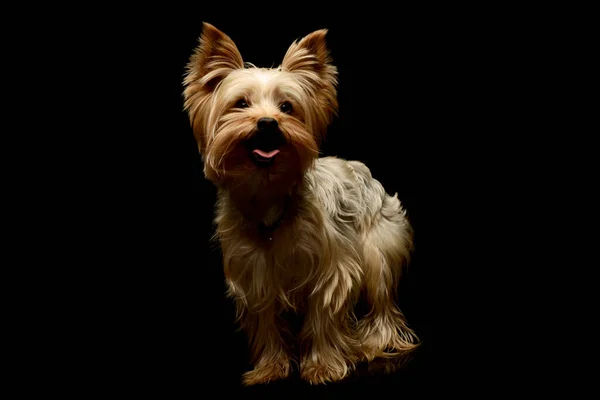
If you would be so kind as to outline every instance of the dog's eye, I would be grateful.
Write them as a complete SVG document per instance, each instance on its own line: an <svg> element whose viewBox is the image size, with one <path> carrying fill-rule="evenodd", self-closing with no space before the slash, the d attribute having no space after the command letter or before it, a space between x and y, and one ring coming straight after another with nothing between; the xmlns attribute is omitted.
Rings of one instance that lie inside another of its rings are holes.
<svg viewBox="0 0 600 400"><path fill-rule="evenodd" d="M249 106L245 99L241 99L237 101L235 105L235 108L248 108Z"/></svg>
<svg viewBox="0 0 600 400"><path fill-rule="evenodd" d="M280 108L281 112L286 113L288 114L292 112L292 106L290 102L286 101L281 104L279 108Z"/></svg>

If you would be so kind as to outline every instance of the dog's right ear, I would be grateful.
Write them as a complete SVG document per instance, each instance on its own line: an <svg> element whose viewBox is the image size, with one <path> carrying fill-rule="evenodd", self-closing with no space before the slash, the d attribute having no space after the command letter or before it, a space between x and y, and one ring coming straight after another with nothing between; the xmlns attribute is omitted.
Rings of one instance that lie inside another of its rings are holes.
<svg viewBox="0 0 600 400"><path fill-rule="evenodd" d="M212 96L216 86L228 75L235 70L244 68L243 60L234 42L226 35L210 24L204 23L199 43L187 66L187 72L183 80L184 88L184 108L188 113L191 125L201 153L204 153L205 147L204 126L205 118L201 111Z"/></svg>
<svg viewBox="0 0 600 400"><path fill-rule="evenodd" d="M187 66L187 73L184 80L184 86L188 89L193 86L200 85L201 89L205 91L212 91L218 83L232 71L236 69L244 69L244 64L242 58L235 44L230 37L219 30L209 23L204 23L202 32L198 45Z"/></svg>

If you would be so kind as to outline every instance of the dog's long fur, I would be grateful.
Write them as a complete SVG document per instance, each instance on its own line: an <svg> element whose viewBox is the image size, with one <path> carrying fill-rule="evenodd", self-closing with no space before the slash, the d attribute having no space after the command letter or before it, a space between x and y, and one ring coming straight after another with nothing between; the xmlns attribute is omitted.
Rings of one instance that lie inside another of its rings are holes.
<svg viewBox="0 0 600 400"><path fill-rule="evenodd" d="M408 326L394 299L402 267L408 264L412 246L412 230L398 196L389 196L363 163L331 157L318 158L319 146L337 109L336 87L337 75L325 43L326 30L316 31L291 45L279 68L266 69L245 65L233 41L210 24L205 23L199 45L189 62L184 84L185 105L204 163L204 173L219 189L216 217L217 236L221 243L228 294L235 300L241 324L250 337L254 368L243 376L244 384L251 385L287 377L291 370L292 353L282 312L291 311L305 316L298 340L301 349L300 370L302 378L314 384L340 380L350 372L357 361L371 361L377 357L400 358L417 346L418 338ZM285 140L269 169L255 165L247 147L248 140L257 135L257 121L265 117L274 119ZM354 307L360 296L367 298L370 310L360 321L355 317Z"/></svg>

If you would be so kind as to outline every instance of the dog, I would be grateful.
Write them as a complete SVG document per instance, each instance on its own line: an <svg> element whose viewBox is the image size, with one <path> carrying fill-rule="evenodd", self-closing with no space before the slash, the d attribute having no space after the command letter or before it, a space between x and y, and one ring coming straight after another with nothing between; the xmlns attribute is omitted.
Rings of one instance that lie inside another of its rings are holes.
<svg viewBox="0 0 600 400"><path fill-rule="evenodd" d="M370 362L376 359L400 359L419 346L419 340L396 304L397 282L413 251L413 230L398 196L390 196L363 163L334 157L319 157L319 150L332 119L338 115L337 84L338 75L325 40L327 29L317 30L293 42L277 68L261 68L245 63L232 39L212 25L204 22L198 45L189 60L183 82L184 109L187 113L202 159L204 176L216 185L218 192L215 222L215 237L220 243L228 296L235 302L240 326L248 333L254 369L243 374L242 381L245 385L263 384L290 376L293 361L299 364L300 377L312 385L340 381L351 373L359 362ZM290 312L303 316L301 331L292 338L284 315ZM368 309L364 316L356 317L355 308L360 299L365 299Z"/></svg>

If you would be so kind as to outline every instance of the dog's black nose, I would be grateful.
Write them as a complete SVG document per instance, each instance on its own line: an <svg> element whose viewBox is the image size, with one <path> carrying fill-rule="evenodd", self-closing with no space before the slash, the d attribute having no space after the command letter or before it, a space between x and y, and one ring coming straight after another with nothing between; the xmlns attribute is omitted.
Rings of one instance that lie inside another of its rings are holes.
<svg viewBox="0 0 600 400"><path fill-rule="evenodd" d="M256 123L257 128L253 134L245 143L255 164L261 167L267 167L273 164L276 156L279 152L279 148L287 143L283 133L279 128L278 122L272 118L260 118Z"/></svg>
<svg viewBox="0 0 600 400"><path fill-rule="evenodd" d="M278 124L276 120L272 118L260 118L257 122L257 126L258 130L264 130L277 128Z"/></svg>

